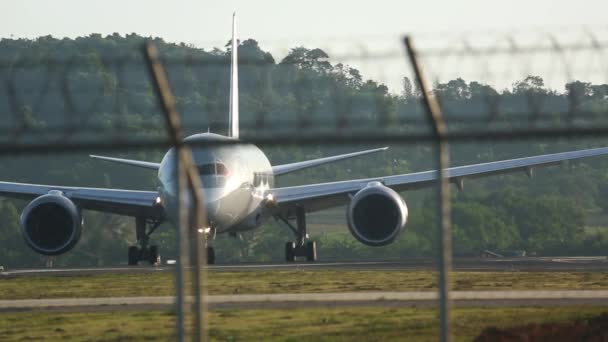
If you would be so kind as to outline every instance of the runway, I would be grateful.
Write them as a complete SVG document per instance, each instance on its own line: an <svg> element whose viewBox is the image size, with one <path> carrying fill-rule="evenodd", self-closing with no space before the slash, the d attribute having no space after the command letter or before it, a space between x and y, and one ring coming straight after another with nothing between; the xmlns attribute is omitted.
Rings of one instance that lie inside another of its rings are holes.
<svg viewBox="0 0 608 342"><path fill-rule="evenodd" d="M521 272L558 271L567 272L586 271L584 272L596 271L603 272L608 270L608 257L531 257L509 258L455 258L453 264L453 271ZM241 264L220 264L208 266L207 271L212 272L260 272L288 270L335 270L358 271L384 270L388 271L427 270L436 270L436 264L433 259L423 258L382 261L354 261L336 262L326 261L311 263L271 263ZM61 275L117 273L160 272L174 272L174 265L163 265L161 266L134 266L74 268L20 269L6 269L0 272L0 276L20 276Z"/></svg>
<svg viewBox="0 0 608 342"><path fill-rule="evenodd" d="M236 308L258 309L265 308L363 306L402 307L435 306L438 299L437 291L411 291L407 292L369 292L282 294L209 295L205 298L211 309ZM608 305L608 290L572 290L568 291L455 291L450 292L456 306L474 306L497 307L520 306L556 306L585 305L604 306ZM127 297L93 298L35 299L13 300L0 300L0 312L9 312L39 309L54 311L75 311L124 310L163 309L173 307L175 298L168 296L163 297ZM193 298L188 296L187 301L193 303Z"/></svg>
<svg viewBox="0 0 608 342"><path fill-rule="evenodd" d="M294 308L317 307L361 306L406 307L434 307L437 302L437 291L386 292L303 293L211 295L207 297L210 309L237 308ZM608 290L592 290L586 291L575 290L571 291L452 291L452 298L456 306L504 307L512 306L552 306L595 305L608 306ZM453 267L454 271L483 272L608 272L608 257L528 257L526 258L497 258L493 259L471 258L455 258ZM168 309L174 307L174 297L114 297L109 298L24 299L20 300L0 300L0 312L31 310L60 311L94 311ZM210 277L215 272L258 272L308 270L357 271L406 271L437 270L433 259L407 259L398 261L359 261L337 262L294 263L234 264L221 264L209 266ZM18 277L39 276L71 276L120 273L128 274L135 273L172 272L176 269L174 265L159 266L68 268L6 270L0 271L0 280Z"/></svg>

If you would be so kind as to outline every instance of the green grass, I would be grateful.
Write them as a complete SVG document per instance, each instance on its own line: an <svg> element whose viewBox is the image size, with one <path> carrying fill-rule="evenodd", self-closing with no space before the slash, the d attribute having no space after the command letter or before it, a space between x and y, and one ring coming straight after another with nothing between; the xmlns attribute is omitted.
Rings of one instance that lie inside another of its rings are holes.
<svg viewBox="0 0 608 342"><path fill-rule="evenodd" d="M210 313L208 330L212 340L231 341L400 341L433 341L437 339L437 314L435 309L397 308L360 308L335 308L260 310L222 310ZM32 312L10 313L0 313L0 341L28 341L33 340L56 341L163 341L174 340L175 316L170 313L158 311L126 311L122 312L68 313ZM455 309L453 313L453 331L457 341L470 341L484 329L491 326L506 327L531 323L558 322L586 319L608 310L604 308L592 307L554 307L550 308L465 308Z"/></svg>
<svg viewBox="0 0 608 342"><path fill-rule="evenodd" d="M313 293L375 291L420 291L436 289L436 273L429 271L353 271L301 270L297 271L241 272L213 272L208 275L208 290L210 294L228 294L235 293L244 294L267 293ZM137 296L165 296L174 294L173 273L132 273L127 274L72 275L68 276L36 276L0 277L0 299L16 299ZM453 290L542 290L608 289L608 273L604 272L453 272Z"/></svg>

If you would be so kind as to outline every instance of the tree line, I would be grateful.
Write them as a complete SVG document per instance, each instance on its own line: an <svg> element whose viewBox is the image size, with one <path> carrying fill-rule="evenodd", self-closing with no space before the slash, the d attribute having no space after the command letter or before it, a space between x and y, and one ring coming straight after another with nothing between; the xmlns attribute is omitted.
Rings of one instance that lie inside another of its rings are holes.
<svg viewBox="0 0 608 342"><path fill-rule="evenodd" d="M29 130L61 127L74 119L65 113L72 110L87 119L82 124L97 128L89 133L100 138L118 128L135 135L164 135L159 108L141 57L141 46L146 38L133 34L125 36L93 34L87 37L57 39L50 36L34 39L0 39L1 71L20 98L16 110L6 95L0 104L5 119L0 128ZM608 237L603 224L608 197L608 160L601 157L537 171L533 180L520 173L465 181L465 190L453 192L453 234L455 255L474 255L485 249L501 251L522 250L541 255L605 253ZM384 84L364 78L359 70L340 63L331 63L327 52L317 48L295 47L279 62L252 38L239 42L242 135L271 134L279 130L345 129L348 134L364 134L371 131L404 133L427 129L418 119L423 117L419 90L405 77L401 93L392 93ZM503 129L518 128L535 112L542 125L560 125L568 113L585 113L584 118L601 120L608 109L608 85L575 81L565 84L561 91L548 89L541 77L530 75L502 91L476 81L457 79L434 85L434 90L455 130L480 123L474 118L497 114L487 125ZM188 133L207 131L222 133L227 129L229 66L230 48L205 50L184 44L167 43L157 37L154 41L161 54ZM29 156L12 154L0 157L0 180L9 181L151 190L157 187L155 174L145 170L134 170L89 159L86 153ZM435 255L437 243L434 193L425 189L402 193L411 211L405 231L394 244L380 248L364 247L348 234L342 214L330 214L328 229L312 230L323 259L399 258ZM433 168L433 145L423 141L410 144L392 144L387 152L287 175L277 180L280 186L423 171ZM127 245L134 243L134 220L100 213L86 213L82 239L73 251L57 258L57 263L67 265L101 265L125 263ZM601 139L554 140L538 139L489 144L461 143L451 144L451 159L454 166L606 145ZM238 239L221 236L215 241L219 261L283 260L282 244L292 238L282 223L271 221L259 230L245 233ZM6 199L0 203L0 265L17 266L40 265L41 259L24 245L19 230L19 214L26 202ZM362 146L325 145L321 142L304 146L269 146L265 149L274 165L356 150ZM176 255L175 231L167 224L151 237L167 258ZM140 149L136 151L113 151L112 155L158 162L165 151ZM66 104L65 89L76 95ZM45 89L42 97L32 89Z"/></svg>

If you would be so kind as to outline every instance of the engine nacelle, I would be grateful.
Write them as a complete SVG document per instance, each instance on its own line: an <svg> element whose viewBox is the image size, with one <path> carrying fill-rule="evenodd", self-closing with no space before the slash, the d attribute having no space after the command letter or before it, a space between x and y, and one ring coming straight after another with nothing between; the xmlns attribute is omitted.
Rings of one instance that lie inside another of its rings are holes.
<svg viewBox="0 0 608 342"><path fill-rule="evenodd" d="M38 197L28 204L22 213L20 218L22 234L28 246L38 253L45 255L58 255L66 252L72 249L79 240L82 228L82 217L79 209L70 199L66 197L59 191L51 191L49 194Z"/></svg>
<svg viewBox="0 0 608 342"><path fill-rule="evenodd" d="M371 246L383 246L388 244L395 240L407 222L408 210L405 202L399 194L379 182L371 182L364 188L357 192L351 201L347 209L347 219L349 230L356 239L364 244Z"/></svg>

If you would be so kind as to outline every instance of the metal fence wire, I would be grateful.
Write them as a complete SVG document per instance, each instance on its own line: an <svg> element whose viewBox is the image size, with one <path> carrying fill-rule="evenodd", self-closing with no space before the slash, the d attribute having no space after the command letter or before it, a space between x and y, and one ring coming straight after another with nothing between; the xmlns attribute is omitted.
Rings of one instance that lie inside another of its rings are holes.
<svg viewBox="0 0 608 342"><path fill-rule="evenodd" d="M450 143L581 137L605 137L608 132L608 36L606 30L581 30L554 34L522 32L508 33L423 35L392 40L386 44L336 41L320 42L321 48L291 48L283 60L275 60L252 40L241 41L239 62L241 94L241 139L262 147L333 144L433 144L439 178L437 183L440 250L439 288L441 340L449 341L451 245L449 184L443 170L450 166ZM204 196L184 135L195 132L228 132L229 51L217 49L210 51L151 40L146 43L141 39L134 42L131 50L92 49L69 55L58 40L49 42L50 49L5 49L0 56L0 154L5 156L104 151L176 147L180 173L180 264L177 268L178 338L183 341L190 333L197 340L206 340L204 291L205 273L203 243L189 244L188 240L205 238L194 230L207 220L199 205L183 206L190 198L201 204ZM185 277L193 277L194 311L189 311ZM194 326L188 326L188 313L193 313ZM195 257L189 261L193 245Z"/></svg>

